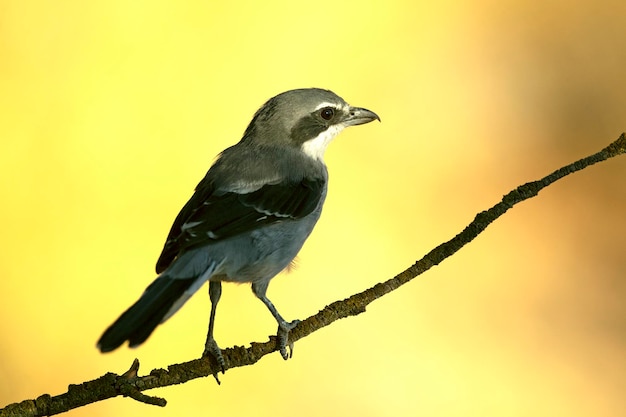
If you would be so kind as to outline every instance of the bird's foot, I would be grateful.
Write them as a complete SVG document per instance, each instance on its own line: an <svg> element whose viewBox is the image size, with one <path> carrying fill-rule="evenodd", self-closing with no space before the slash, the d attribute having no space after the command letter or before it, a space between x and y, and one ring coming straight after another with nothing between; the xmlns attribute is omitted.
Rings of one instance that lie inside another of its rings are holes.
<svg viewBox="0 0 626 417"><path fill-rule="evenodd" d="M295 320L291 322L284 321L279 323L277 335L277 344L282 357L286 360L292 357L293 353L293 342L289 343L288 338L289 332L297 326L300 322L300 320ZM289 348L289 352L287 351L287 347Z"/></svg>
<svg viewBox="0 0 626 417"><path fill-rule="evenodd" d="M205 357L209 356L213 358L217 363L223 375L225 373L225 369L226 365L221 350L213 338L209 338L206 342L204 351L202 356ZM218 384L220 384L218 377L216 372L213 376L214 376Z"/></svg>

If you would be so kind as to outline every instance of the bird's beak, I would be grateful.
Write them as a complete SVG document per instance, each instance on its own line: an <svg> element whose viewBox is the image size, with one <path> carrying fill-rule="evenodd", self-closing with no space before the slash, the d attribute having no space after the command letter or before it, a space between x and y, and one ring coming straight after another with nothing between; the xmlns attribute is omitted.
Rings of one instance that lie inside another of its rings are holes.
<svg viewBox="0 0 626 417"><path fill-rule="evenodd" d="M347 126L353 126L368 123L374 120L380 121L379 116L375 113L369 110L364 108L355 107L351 107L348 115L343 122Z"/></svg>

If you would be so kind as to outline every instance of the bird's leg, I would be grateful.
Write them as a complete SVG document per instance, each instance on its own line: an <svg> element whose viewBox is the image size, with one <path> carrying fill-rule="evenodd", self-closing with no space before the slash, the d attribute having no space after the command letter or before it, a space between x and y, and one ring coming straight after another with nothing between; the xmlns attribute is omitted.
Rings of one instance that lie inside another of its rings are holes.
<svg viewBox="0 0 626 417"><path fill-rule="evenodd" d="M255 294L267 307L278 323L277 344L282 357L286 360L292 357L293 351L293 342L288 343L289 332L296 327L300 320L296 320L289 322L285 321L279 313L271 301L266 296L267 283L263 283L257 284L252 284L252 289ZM289 347L289 352L287 352L287 347Z"/></svg>
<svg viewBox="0 0 626 417"><path fill-rule="evenodd" d="M208 354L213 356L222 370L223 374L225 370L225 361L222 355L221 350L217 344L213 336L214 325L216 309L219 300L221 296L221 281L209 281L209 294L211 302L211 306L210 319L207 337L203 354L204 357Z"/></svg>

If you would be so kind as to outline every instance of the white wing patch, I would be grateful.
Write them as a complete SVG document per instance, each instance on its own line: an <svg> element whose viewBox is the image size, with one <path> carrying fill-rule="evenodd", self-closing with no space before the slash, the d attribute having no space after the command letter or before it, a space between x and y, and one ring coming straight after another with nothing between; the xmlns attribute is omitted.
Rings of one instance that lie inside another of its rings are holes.
<svg viewBox="0 0 626 417"><path fill-rule="evenodd" d="M181 228L181 229L183 232L196 226L204 222L202 221L198 221L194 222L188 222L183 224Z"/></svg>
<svg viewBox="0 0 626 417"><path fill-rule="evenodd" d="M331 126L316 137L305 142L301 146L302 151L307 155L315 160L323 162L323 157L326 149L329 143L346 127L341 124L337 124Z"/></svg>

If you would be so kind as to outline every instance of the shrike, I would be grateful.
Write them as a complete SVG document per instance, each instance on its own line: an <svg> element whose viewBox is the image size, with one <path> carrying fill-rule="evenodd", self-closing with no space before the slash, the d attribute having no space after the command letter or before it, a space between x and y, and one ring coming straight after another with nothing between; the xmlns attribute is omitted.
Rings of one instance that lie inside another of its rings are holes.
<svg viewBox="0 0 626 417"><path fill-rule="evenodd" d="M300 321L285 321L265 294L270 280L289 265L298 253L320 216L327 190L328 173L323 158L325 150L332 139L346 127L368 123L380 118L370 110L351 106L331 91L314 88L287 91L270 99L257 111L239 143L223 151L196 188L195 192L176 217L156 266L157 277L147 288L136 303L123 313L101 336L97 347L103 352L112 351L127 341L132 348L144 342L158 325L170 317L208 280L211 305L208 333L203 355L211 354L224 371L225 361L213 335L216 307L221 294L221 282L250 282L254 293L267 307L278 323L277 344L284 360L291 355L292 345L287 353L288 334Z"/></svg>

